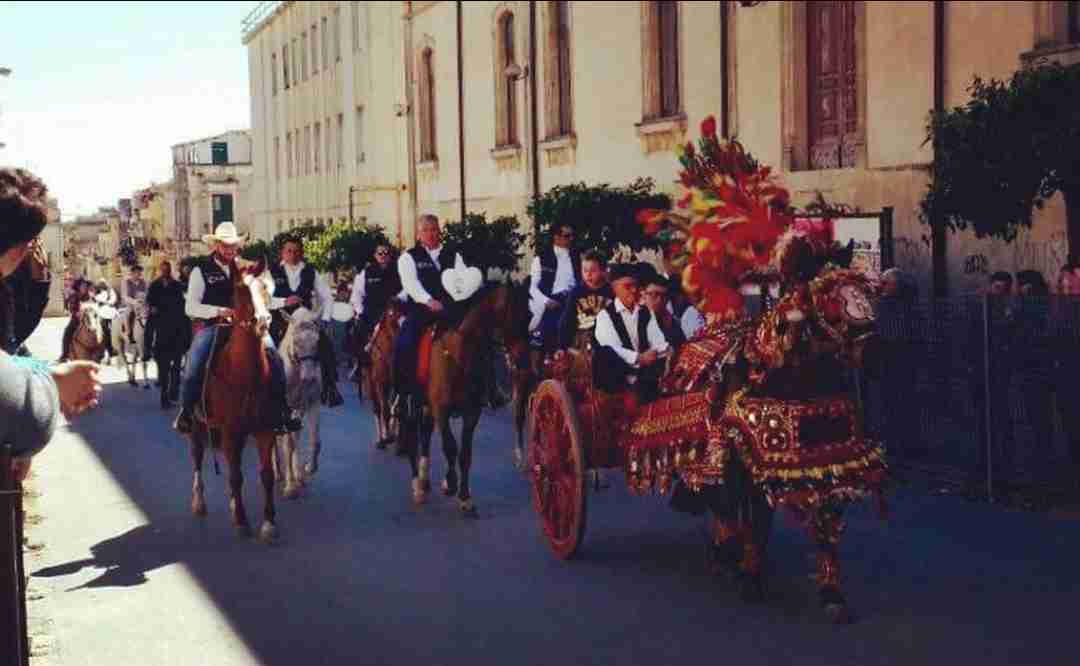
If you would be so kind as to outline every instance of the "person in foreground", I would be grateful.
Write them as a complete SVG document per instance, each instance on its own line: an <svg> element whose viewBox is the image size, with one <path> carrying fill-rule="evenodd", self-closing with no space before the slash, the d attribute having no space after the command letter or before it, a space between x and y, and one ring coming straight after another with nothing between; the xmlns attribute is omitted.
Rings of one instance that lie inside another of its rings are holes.
<svg viewBox="0 0 1080 666"><path fill-rule="evenodd" d="M72 417L98 405L101 391L97 364L83 361L63 363L51 367L39 360L14 355L39 323L47 300L50 278L47 259L37 238L47 222L47 189L44 183L26 170L2 168L0 172L0 330L3 334L0 356L0 452L11 457L15 479L21 482L29 472L31 457L41 451L52 438L59 412Z"/></svg>

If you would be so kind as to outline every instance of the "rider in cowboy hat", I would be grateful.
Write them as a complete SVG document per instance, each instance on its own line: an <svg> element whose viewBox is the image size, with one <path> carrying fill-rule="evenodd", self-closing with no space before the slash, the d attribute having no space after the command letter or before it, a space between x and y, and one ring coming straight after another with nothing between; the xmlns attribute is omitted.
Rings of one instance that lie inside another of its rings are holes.
<svg viewBox="0 0 1080 666"><path fill-rule="evenodd" d="M191 346L189 358L182 384L182 408L174 424L177 431L186 434L191 432L194 407L201 395L206 363L209 359L213 338L213 332L216 326L232 315L232 284L230 280L230 266L246 238L239 236L233 223L222 222L214 233L202 236L203 242L212 247L212 254L198 260L190 275L185 308L186 315L205 326L195 335ZM278 432L293 432L301 430L302 424L289 408L286 401L284 367L268 332L263 340L271 367L273 400L280 408L281 422L274 424ZM273 290L273 284L267 284L268 292Z"/></svg>

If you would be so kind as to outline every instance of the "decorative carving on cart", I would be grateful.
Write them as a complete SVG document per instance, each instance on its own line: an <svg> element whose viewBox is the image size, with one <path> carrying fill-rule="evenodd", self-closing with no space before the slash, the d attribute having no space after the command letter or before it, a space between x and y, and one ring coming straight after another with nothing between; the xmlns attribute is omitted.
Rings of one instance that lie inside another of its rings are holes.
<svg viewBox="0 0 1080 666"><path fill-rule="evenodd" d="M624 462L629 488L634 492L643 493L654 489L663 494L670 490L673 477L684 464L705 459L708 415L712 407L708 390L684 395L660 399L643 407L638 416L631 422L627 433L622 439Z"/></svg>

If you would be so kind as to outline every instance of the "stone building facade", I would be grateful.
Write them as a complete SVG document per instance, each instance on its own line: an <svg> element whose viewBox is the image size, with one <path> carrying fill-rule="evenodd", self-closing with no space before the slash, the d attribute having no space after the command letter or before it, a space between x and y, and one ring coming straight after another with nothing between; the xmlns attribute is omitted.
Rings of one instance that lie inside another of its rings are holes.
<svg viewBox="0 0 1080 666"><path fill-rule="evenodd" d="M352 218L381 223L404 245L413 243L413 218L423 211L458 220L463 209L495 215L515 214L526 224L525 208L531 195L570 182L625 184L643 175L654 179L660 188L674 193L677 168L674 146L696 136L700 121L715 115L723 133L738 139L762 161L774 166L801 205L819 195L871 214L891 207L894 262L916 274L927 294L935 273L933 253L917 216L932 158L925 131L930 110L964 104L972 76L1003 78L1042 56L1070 62L1080 53L1080 14L1075 1L767 1L763 2L618 0L607 2L469 1L270 3L244 25L251 75L256 235L266 237L297 222ZM1058 196L1038 215L1033 229L1008 245L963 234L945 237L937 279L954 295L980 290L989 271L1034 268L1053 278L1066 253L1063 203Z"/></svg>

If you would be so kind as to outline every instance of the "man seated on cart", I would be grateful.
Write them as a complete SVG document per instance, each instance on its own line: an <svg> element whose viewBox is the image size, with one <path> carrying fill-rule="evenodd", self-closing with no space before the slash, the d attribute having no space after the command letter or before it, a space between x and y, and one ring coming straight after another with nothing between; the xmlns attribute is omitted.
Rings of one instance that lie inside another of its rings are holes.
<svg viewBox="0 0 1080 666"><path fill-rule="evenodd" d="M640 264L617 264L611 267L610 276L615 299L596 316L595 345L593 352L593 380L596 388L606 393L621 393L632 388L640 403L649 402L658 396L658 386L664 360L670 351L670 345L648 308L640 304L639 276L644 272Z"/></svg>

